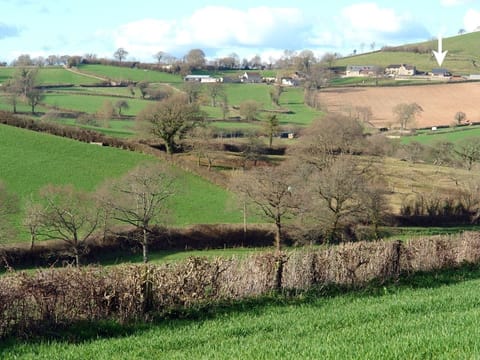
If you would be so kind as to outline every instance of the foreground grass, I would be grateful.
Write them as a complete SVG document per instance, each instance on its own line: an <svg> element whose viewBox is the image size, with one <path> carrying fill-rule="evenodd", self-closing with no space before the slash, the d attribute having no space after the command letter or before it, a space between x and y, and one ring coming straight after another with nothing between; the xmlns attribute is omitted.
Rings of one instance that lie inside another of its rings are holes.
<svg viewBox="0 0 480 360"><path fill-rule="evenodd" d="M152 358L175 359L357 359L373 359L476 358L480 356L480 348L477 341L480 331L477 325L480 318L480 292L480 271L478 267L466 267L460 270L420 275L404 280L397 284L346 293L332 290L298 297L294 299L266 298L192 311L183 319L172 319L160 320L156 323L121 326L112 323L82 324L58 333L43 334L30 342L11 340L0 346L0 356L4 359L137 359Z"/></svg>

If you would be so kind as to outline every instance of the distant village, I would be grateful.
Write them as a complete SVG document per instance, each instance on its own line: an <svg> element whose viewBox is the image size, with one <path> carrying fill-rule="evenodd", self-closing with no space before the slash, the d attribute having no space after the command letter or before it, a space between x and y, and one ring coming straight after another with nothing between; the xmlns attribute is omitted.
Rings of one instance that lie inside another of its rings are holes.
<svg viewBox="0 0 480 360"><path fill-rule="evenodd" d="M448 69L442 68L435 68L428 72L418 71L415 65L405 64L391 64L384 68L374 65L349 65L340 71L337 68L335 72L339 77L363 77L376 78L381 77L399 80L480 80L480 75L458 76L452 74ZM278 84L284 86L299 86L305 79L301 74L297 72L291 75L278 78L274 77L263 77L260 72L246 71L238 76L230 76L216 77L209 75L188 75L184 77L184 81L189 82L212 83L263 83Z"/></svg>

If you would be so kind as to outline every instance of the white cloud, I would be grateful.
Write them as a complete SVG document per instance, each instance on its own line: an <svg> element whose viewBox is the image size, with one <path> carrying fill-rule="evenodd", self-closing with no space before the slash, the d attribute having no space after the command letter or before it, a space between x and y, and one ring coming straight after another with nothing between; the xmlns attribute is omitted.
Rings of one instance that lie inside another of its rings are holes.
<svg viewBox="0 0 480 360"><path fill-rule="evenodd" d="M441 0L440 2L442 6L449 7L461 5L463 5L471 2L471 0Z"/></svg>
<svg viewBox="0 0 480 360"><path fill-rule="evenodd" d="M112 33L116 47L123 47L136 56L141 57L150 57L159 50L166 51L178 56L193 48L200 48L212 52L220 51L226 47L258 48L273 47L287 48L304 44L304 35L308 26L305 22L301 10L294 8L279 8L259 7L242 10L220 6L209 6L197 10L188 17L179 20L145 19L123 25Z"/></svg>
<svg viewBox="0 0 480 360"><path fill-rule="evenodd" d="M383 8L375 3L359 3L344 8L338 20L339 29L341 29L340 36L335 37L346 44L353 44L353 46L357 46L362 43L367 45L373 42L377 44L388 44L392 45L398 42L424 40L428 38L429 34L425 27L409 13L399 13L392 8Z"/></svg>
<svg viewBox="0 0 480 360"><path fill-rule="evenodd" d="M477 30L480 26L480 11L472 10L474 9L469 9L466 13L464 17L464 26L466 31L472 31Z"/></svg>

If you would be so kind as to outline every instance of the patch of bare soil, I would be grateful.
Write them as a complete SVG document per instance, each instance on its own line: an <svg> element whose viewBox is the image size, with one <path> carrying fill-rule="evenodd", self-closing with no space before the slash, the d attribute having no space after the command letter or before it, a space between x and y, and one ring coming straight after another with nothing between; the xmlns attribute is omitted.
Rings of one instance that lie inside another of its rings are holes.
<svg viewBox="0 0 480 360"><path fill-rule="evenodd" d="M393 87L364 87L330 88L321 91L318 96L321 104L330 112L337 112L348 113L357 106L370 107L373 115L370 123L377 127L395 127L399 125L392 111L397 104L416 102L423 108L423 112L416 118L416 123L408 126L419 128L443 125L451 125L454 121L454 115L459 111L463 111L467 116L467 120L471 122L480 121L480 83L469 83L422 85L401 86Z"/></svg>

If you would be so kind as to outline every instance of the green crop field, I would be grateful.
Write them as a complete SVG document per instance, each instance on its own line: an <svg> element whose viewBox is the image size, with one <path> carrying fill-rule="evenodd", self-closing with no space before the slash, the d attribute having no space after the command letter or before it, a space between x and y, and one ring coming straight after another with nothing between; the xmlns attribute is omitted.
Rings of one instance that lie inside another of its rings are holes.
<svg viewBox="0 0 480 360"><path fill-rule="evenodd" d="M463 268L459 270L415 276L396 285L387 285L358 292L328 294L318 297L313 294L296 300L262 299L219 308L213 311L200 311L191 319L175 319L160 321L155 324L121 326L110 323L88 325L81 325L57 335L57 339L31 341L9 340L0 345L0 354L3 359L140 359L151 358L174 359L429 359L471 359L480 357L480 349L478 345L480 313L478 305L480 301L480 272L478 268Z"/></svg>
<svg viewBox="0 0 480 360"><path fill-rule="evenodd" d="M98 80L79 74L69 71L63 68L52 68L46 67L39 70L38 74L37 83L42 85L57 84L64 84L83 85L90 84L98 82Z"/></svg>
<svg viewBox="0 0 480 360"><path fill-rule="evenodd" d="M0 180L4 181L8 189L24 199L35 193L43 186L47 184L72 184L81 189L92 191L103 182L108 179L118 178L132 168L143 161L154 160L150 156L108 147L100 147L50 135L37 133L0 124ZM241 212L231 205L233 202L231 193L193 174L178 170L179 174L177 192L170 202L172 210L172 222L176 225L182 225L202 223L239 223L243 220Z"/></svg>
<svg viewBox="0 0 480 360"><path fill-rule="evenodd" d="M443 39L443 50L449 50L442 67L448 69L455 74L477 74L480 72L473 62L480 57L480 51L477 45L480 41L480 33L476 32L455 36ZM438 66L431 52L423 54L417 54L410 52L390 52L376 51L358 55L342 58L335 62L335 66L360 65L376 65L384 67L390 64L408 64L415 65L419 71L430 71ZM412 46L418 45L423 46L437 50L437 41L430 40L422 43L407 45Z"/></svg>
<svg viewBox="0 0 480 360"><path fill-rule="evenodd" d="M413 141L416 141L422 144L429 145L439 141L448 141L454 143L459 143L466 138L471 137L480 137L480 126L472 126L470 127L462 127L443 129L439 129L434 131L430 130L423 130L418 132L417 135L411 136L406 136L402 137L402 143L409 143Z"/></svg>
<svg viewBox="0 0 480 360"><path fill-rule="evenodd" d="M93 75L118 81L122 80L141 81L169 83L180 83L184 81L181 76L157 71L138 69L134 69L123 67L96 65L79 65L78 70L84 73Z"/></svg>
<svg viewBox="0 0 480 360"><path fill-rule="evenodd" d="M148 101L136 98L121 98L112 96L94 95L76 95L70 92L65 93L61 92L56 92L52 93L47 93L42 101L43 103L53 107L57 107L63 109L86 112L92 114L101 109L105 101L111 101L113 107L118 100L126 100L129 106L129 108L122 111L122 115L129 115L134 116L148 104Z"/></svg>

